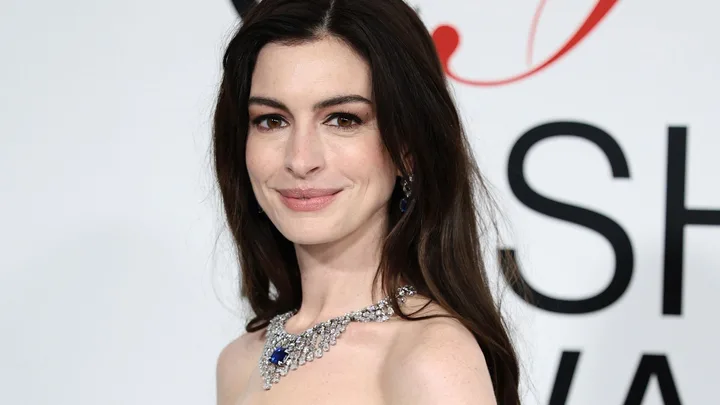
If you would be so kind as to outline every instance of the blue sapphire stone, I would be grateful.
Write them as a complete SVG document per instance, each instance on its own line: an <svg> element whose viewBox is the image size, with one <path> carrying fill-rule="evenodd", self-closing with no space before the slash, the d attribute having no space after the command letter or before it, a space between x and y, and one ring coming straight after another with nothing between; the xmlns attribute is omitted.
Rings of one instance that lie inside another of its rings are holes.
<svg viewBox="0 0 720 405"><path fill-rule="evenodd" d="M277 365L281 362L286 358L288 354L286 350L285 349L281 347L277 347L274 351L270 357L270 362L276 365Z"/></svg>
<svg viewBox="0 0 720 405"><path fill-rule="evenodd" d="M406 198L402 198L400 202L400 209L402 213L406 212L408 207L408 202Z"/></svg>

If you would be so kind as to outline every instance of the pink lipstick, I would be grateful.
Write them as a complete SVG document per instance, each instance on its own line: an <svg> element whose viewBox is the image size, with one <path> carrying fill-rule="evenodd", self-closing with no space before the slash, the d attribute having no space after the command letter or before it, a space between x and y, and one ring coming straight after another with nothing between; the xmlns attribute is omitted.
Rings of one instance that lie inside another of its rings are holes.
<svg viewBox="0 0 720 405"><path fill-rule="evenodd" d="M342 189L302 189L296 188L294 189L288 189L278 190L282 200L285 205L292 210L303 212L317 211L326 207L334 201L335 197Z"/></svg>

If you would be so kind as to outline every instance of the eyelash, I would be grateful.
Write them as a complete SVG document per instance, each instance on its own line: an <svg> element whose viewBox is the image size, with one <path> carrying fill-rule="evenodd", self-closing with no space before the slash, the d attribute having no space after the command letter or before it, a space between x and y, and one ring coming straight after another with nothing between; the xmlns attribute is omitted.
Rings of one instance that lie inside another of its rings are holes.
<svg viewBox="0 0 720 405"><path fill-rule="evenodd" d="M350 127L341 127L336 125L332 125L332 126L344 131L352 130L363 123L363 122L359 117L354 114L347 112L337 112L329 115L327 119L323 123L325 124L329 121L340 118L348 119L354 122ZM259 129L266 132L273 131L274 129L261 128L260 125L263 121L271 119L279 120L284 122L288 122L280 115L276 114L267 114L258 117L252 120L252 124Z"/></svg>

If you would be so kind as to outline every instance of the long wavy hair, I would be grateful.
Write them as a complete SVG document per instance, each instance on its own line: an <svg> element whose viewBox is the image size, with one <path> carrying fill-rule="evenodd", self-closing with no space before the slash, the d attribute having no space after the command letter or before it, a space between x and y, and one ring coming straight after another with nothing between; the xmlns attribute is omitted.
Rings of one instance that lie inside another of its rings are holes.
<svg viewBox="0 0 720 405"><path fill-rule="evenodd" d="M496 223L484 208L495 207L474 159L432 39L416 12L401 0L263 0L243 15L243 23L229 43L223 59L223 75L214 117L213 152L217 179L228 224L236 245L240 268L240 291L255 313L246 326L248 332L262 330L275 315L299 308L302 298L300 275L294 247L258 209L245 163L245 152L249 123L247 104L253 71L259 51L268 43L296 44L332 36L343 40L369 63L372 77L372 94L382 140L394 163L405 176L413 175L412 198L404 214L398 209L403 189L397 184L388 207L389 227L376 276L388 297L405 282L414 286L419 293L437 303L472 332L485 356L498 402L505 405L519 404L519 367L517 357L498 303L492 295L487 276L483 242ZM417 320L435 316L414 317L403 313L393 298L393 307L404 319Z"/></svg>

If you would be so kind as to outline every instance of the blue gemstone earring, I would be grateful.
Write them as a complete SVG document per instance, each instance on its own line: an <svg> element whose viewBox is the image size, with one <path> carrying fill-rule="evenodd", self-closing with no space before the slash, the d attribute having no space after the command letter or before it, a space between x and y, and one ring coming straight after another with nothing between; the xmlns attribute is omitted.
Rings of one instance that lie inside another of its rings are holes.
<svg viewBox="0 0 720 405"><path fill-rule="evenodd" d="M412 194L412 188L413 176L411 173L406 180L404 177L402 180L402 188L405 195L400 202L400 209L402 213L406 212L409 204L409 200Z"/></svg>

